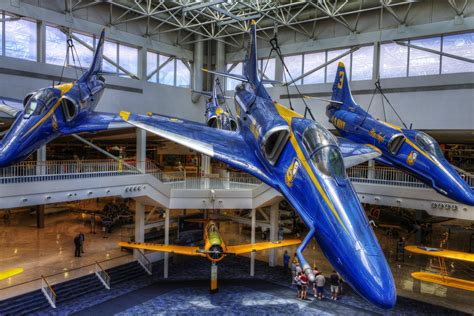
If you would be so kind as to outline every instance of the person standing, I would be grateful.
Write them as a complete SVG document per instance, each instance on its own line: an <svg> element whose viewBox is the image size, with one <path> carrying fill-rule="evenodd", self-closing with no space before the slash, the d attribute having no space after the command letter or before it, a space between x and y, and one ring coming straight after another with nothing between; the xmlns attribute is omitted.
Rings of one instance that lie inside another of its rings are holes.
<svg viewBox="0 0 474 316"><path fill-rule="evenodd" d="M296 266L298 262L298 257L297 259L296 253L295 253L292 259L291 265L292 277L292 284L295 284L295 278L297 275L296 270Z"/></svg>
<svg viewBox="0 0 474 316"><path fill-rule="evenodd" d="M335 270L334 269L330 277L331 300L337 300L338 292L339 292L340 280L339 276Z"/></svg>
<svg viewBox="0 0 474 316"><path fill-rule="evenodd" d="M81 257L81 253L80 248L81 250L81 244L80 237L78 234L74 239L75 253L75 257Z"/></svg>
<svg viewBox="0 0 474 316"><path fill-rule="evenodd" d="M302 298L302 291L301 276L302 272L300 272L295 276L294 280L297 286L297 298Z"/></svg>
<svg viewBox="0 0 474 316"><path fill-rule="evenodd" d="M84 253L84 249L85 235L81 232L79 233L80 243L80 249L81 253Z"/></svg>
<svg viewBox="0 0 474 316"><path fill-rule="evenodd" d="M317 290L317 298L320 300L322 300L324 296L324 291L325 279L324 275L320 272L316 277L315 281Z"/></svg>
<svg viewBox="0 0 474 316"><path fill-rule="evenodd" d="M283 257L283 264L285 275L288 272L290 257L288 254L288 251L285 250Z"/></svg>
<svg viewBox="0 0 474 316"><path fill-rule="evenodd" d="M304 272L302 272L300 273L301 291L301 299L306 300L307 300L307 293L308 283L309 281L307 277Z"/></svg>

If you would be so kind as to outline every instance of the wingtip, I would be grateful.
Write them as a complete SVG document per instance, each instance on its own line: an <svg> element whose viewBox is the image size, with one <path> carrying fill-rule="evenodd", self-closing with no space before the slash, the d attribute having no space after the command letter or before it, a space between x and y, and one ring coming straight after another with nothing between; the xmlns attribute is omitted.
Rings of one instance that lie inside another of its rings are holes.
<svg viewBox="0 0 474 316"><path fill-rule="evenodd" d="M202 71L207 72L208 72L208 69L204 68L201 68Z"/></svg>
<svg viewBox="0 0 474 316"><path fill-rule="evenodd" d="M251 25L256 25L257 24L256 20L252 19L251 21Z"/></svg>
<svg viewBox="0 0 474 316"><path fill-rule="evenodd" d="M121 118L125 121L128 121L129 119L129 117L131 113L126 111L121 111L119 114Z"/></svg>
<svg viewBox="0 0 474 316"><path fill-rule="evenodd" d="M345 64L343 62L339 62L338 65L338 67L345 67Z"/></svg>

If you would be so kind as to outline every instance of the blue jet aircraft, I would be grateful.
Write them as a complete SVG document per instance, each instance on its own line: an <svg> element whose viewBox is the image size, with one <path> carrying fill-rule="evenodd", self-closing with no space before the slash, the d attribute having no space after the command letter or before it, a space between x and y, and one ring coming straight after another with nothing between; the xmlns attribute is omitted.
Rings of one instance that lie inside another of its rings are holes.
<svg viewBox="0 0 474 316"><path fill-rule="evenodd" d="M208 97L205 114L206 120L206 125L210 127L221 129L230 130L234 131L237 130L237 123L229 109L224 99L234 99L231 97L225 96L223 93L219 94L218 89L222 91L219 80L216 76L213 84L213 88L211 92L205 91L198 91L192 90L192 92Z"/></svg>
<svg viewBox="0 0 474 316"><path fill-rule="evenodd" d="M400 127L374 118L359 106L353 99L347 79L347 74L343 63L339 63L333 88L332 101L327 107L326 113L330 121L342 136L356 143L374 146L383 154L375 160L387 166L398 168L412 175L426 184L432 187L439 193L459 202L469 205L474 205L474 192L453 167L445 158L438 144L432 137L421 131L410 129L404 129Z"/></svg>
<svg viewBox="0 0 474 316"><path fill-rule="evenodd" d="M77 81L40 89L30 93L25 97L23 102L17 102L15 107L13 100L4 100L0 106L0 111L16 119L0 143L0 168L8 166L23 160L39 149L43 145L60 136L84 132L94 132L116 128L128 127L117 114L95 112L94 110L102 95L105 87L105 79L101 76L102 70L102 59L105 31L102 31L91 66Z"/></svg>
<svg viewBox="0 0 474 316"><path fill-rule="evenodd" d="M392 308L396 301L396 291L391 271L354 189L346 174L345 169L355 164L377 157L380 153L370 147L343 140L339 143L331 133L317 122L310 120L272 100L257 74L256 37L255 21L250 28L250 41L245 60L243 76L210 71L215 74L239 80L243 83L236 87L235 96L236 111L239 131L220 130L187 120L153 114L141 115L121 112L122 118L132 125L180 144L221 161L251 174L281 193L299 214L310 230L296 252L302 268L310 280L314 280L313 270L303 256L302 252L314 236L326 257L347 283L362 296L379 307Z"/></svg>

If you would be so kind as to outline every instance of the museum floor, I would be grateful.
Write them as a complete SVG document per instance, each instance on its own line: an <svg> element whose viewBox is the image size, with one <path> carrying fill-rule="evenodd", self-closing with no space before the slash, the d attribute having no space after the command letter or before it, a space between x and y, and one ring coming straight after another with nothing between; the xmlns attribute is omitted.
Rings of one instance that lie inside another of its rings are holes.
<svg viewBox="0 0 474 316"><path fill-rule="evenodd" d="M24 213L13 216L9 224L1 223L0 244L0 270L16 267L23 267L26 272L0 282L0 299L22 290L22 286L7 287L46 275L56 274L53 278L48 278L53 284L95 271L94 262L108 259L111 265L117 265L133 259L121 251L115 244L130 232L126 229L117 229L111 234L106 235L98 229L96 234L90 234L90 228L82 214L62 213L50 214L46 215L46 228L42 229L35 228L34 216ZM288 289L290 279L281 276L281 269L268 268L264 261L268 261L268 252L258 252L256 258L260 260L256 270L256 278L263 279L268 286L262 289L256 286L262 282L236 283L231 280L249 278L249 266L248 258L240 257L234 258L228 257L219 266L219 274L230 281L222 284L220 296L207 296L209 269L209 264L196 264L188 257L177 257L174 263L170 263L170 276L172 280L187 280L176 286L169 283L163 283L161 270L163 265L158 264L152 280L128 282L115 289L83 298L79 298L81 308L85 308L84 302L98 304L102 295L108 299L118 296L130 291L136 291L150 284L150 289L144 297L148 297L150 301L141 301L120 311L128 313L130 308L146 308L170 300L181 295L188 306L193 304L184 299L192 287L195 291L194 302L202 302L203 306L196 306L204 310L210 306L222 304L227 305L237 304L251 308L262 305L268 306L268 314L272 308L263 302L276 300L275 295L283 285L283 291L290 291L281 298L295 309L305 305L317 312L321 302L303 302L294 299L292 290ZM433 303L472 314L474 313L474 293L412 280L410 273L427 267L427 259L406 255L404 263L395 261L394 252L397 239L377 231L379 239L389 260L395 279L399 296L412 298L429 303ZM221 231L228 245L251 241L248 228L234 223L221 223ZM332 271L314 241L305 251L305 257L327 275ZM86 234L86 251L80 259L73 256L73 238L80 230ZM449 246L457 250L466 240L465 235L453 233ZM456 264L452 268L462 277L473 279L472 266L467 268ZM436 245L441 237L441 230L439 225L434 227L432 246ZM373 308L354 294L354 300L363 302L365 307L364 312L369 312ZM283 250L277 250L277 263L281 265ZM239 299L236 304L232 298L232 293L239 294ZM348 303L345 297L336 303L341 306ZM327 301L323 307L322 311L335 303ZM274 273L279 287L266 281L274 281ZM197 266L204 267L202 271L194 271ZM413 236L409 236L408 244L413 242ZM412 301L406 306L419 304ZM289 249L290 254L294 252L294 247ZM29 286L38 287L30 281ZM262 235L257 233L257 242ZM398 298L403 305L404 299ZM159 281L161 285L152 285ZM193 275L197 280L191 281ZM434 306L428 310L436 310ZM288 313L294 311L289 308ZM237 261L241 266L236 266Z"/></svg>

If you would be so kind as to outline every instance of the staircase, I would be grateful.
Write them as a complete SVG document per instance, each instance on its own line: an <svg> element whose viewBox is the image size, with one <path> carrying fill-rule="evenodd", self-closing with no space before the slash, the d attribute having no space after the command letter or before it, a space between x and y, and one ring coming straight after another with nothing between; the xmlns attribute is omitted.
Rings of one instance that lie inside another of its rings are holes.
<svg viewBox="0 0 474 316"><path fill-rule="evenodd" d="M60 304L65 301L72 299L78 296L104 289L104 285L100 281L95 274L91 274L65 282L59 283L52 286L56 294L56 305Z"/></svg>
<svg viewBox="0 0 474 316"><path fill-rule="evenodd" d="M39 311L44 311L51 308L49 303L41 290L38 290L0 301L0 316L9 315L24 315ZM56 305L59 309L62 303L86 294L102 290L105 290L104 286L100 281L95 274L91 274L68 281L56 284L52 286L56 294ZM106 270L111 279L111 286L112 288L118 284L138 277L148 275L138 262L134 261L123 265Z"/></svg>
<svg viewBox="0 0 474 316"><path fill-rule="evenodd" d="M51 306L40 289L35 291L31 292L2 301L0 303L0 315L24 315L50 307Z"/></svg>
<svg viewBox="0 0 474 316"><path fill-rule="evenodd" d="M148 275L145 271L137 261L135 261L127 264L112 268L107 270L108 275L109 274L111 282L111 288L120 283L129 280L133 279L138 277Z"/></svg>

